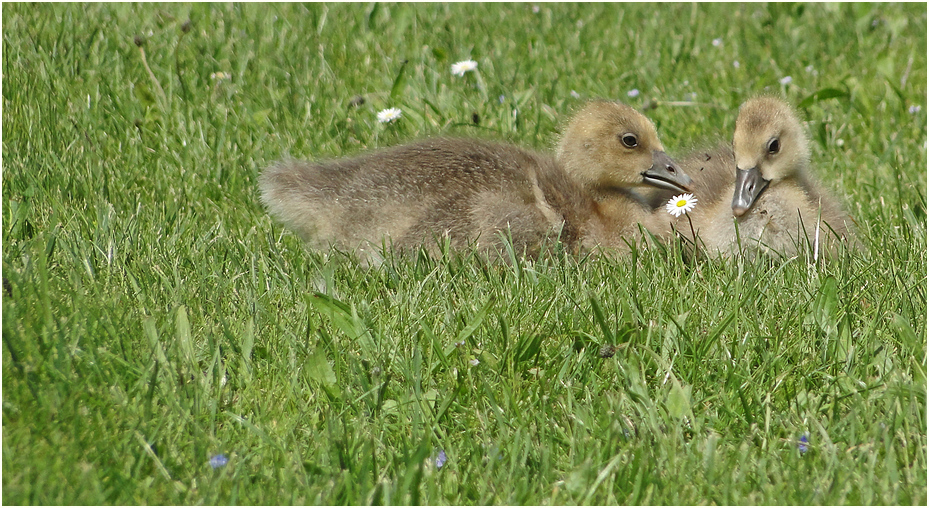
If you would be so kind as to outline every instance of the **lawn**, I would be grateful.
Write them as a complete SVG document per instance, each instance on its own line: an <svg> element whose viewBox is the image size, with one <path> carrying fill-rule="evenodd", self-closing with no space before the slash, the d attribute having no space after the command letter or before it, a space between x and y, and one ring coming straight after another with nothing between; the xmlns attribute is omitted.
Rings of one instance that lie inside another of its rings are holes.
<svg viewBox="0 0 929 508"><path fill-rule="evenodd" d="M2 502L12 504L926 504L927 126L926 4L5 4L3 8L2 335ZM480 136L550 152L565 121L589 98L617 98L648 114L672 157L730 139L739 103L760 93L781 96L797 107L812 137L814 171L854 215L863 248L827 263L804 256L786 259L688 261L678 245L651 247L622 260L553 251L537 259L494 264L466 250L392 258L369 269L345 253L310 250L266 214L258 199L257 176L266 165L287 156L309 159L340 157L433 135ZM391 106L403 110L398 121L379 124L376 113ZM471 58L478 71L453 76L451 64Z"/></svg>

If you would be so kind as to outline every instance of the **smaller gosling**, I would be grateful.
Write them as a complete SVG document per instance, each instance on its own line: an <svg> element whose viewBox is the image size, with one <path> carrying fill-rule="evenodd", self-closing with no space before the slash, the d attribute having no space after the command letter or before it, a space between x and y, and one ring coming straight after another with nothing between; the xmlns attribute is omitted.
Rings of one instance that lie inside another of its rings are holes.
<svg viewBox="0 0 929 508"><path fill-rule="evenodd" d="M698 203L690 218L699 237L709 253L729 257L743 253L751 257L759 253L792 257L798 255L803 245L809 245L816 256L834 257L842 246L858 247L852 219L845 213L838 199L828 193L809 175L810 155L809 141L797 116L789 105L774 97L761 97L748 100L741 106L734 133L732 149L724 146L710 152L697 152L682 160L682 167L693 175ZM675 227L687 237L691 234L687 218L682 216L675 221ZM728 185L722 184L728 172ZM694 170L698 164L702 171Z"/></svg>

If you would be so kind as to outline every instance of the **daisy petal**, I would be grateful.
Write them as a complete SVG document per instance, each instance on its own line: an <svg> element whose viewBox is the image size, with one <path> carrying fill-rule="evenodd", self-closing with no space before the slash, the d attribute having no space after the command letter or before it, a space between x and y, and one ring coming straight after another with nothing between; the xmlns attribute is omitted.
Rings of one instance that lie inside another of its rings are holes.
<svg viewBox="0 0 929 508"><path fill-rule="evenodd" d="M698 200L690 193L684 194L672 197L666 204L666 211L673 216L678 217L689 212L694 209Z"/></svg>
<svg viewBox="0 0 929 508"><path fill-rule="evenodd" d="M385 123L393 121L399 119L402 115L402 111L398 108L388 108L377 113L377 120L381 123Z"/></svg>
<svg viewBox="0 0 929 508"><path fill-rule="evenodd" d="M465 72L474 71L477 69L478 63L473 60L466 60L455 63L451 66L451 70L454 75L460 76L464 76Z"/></svg>

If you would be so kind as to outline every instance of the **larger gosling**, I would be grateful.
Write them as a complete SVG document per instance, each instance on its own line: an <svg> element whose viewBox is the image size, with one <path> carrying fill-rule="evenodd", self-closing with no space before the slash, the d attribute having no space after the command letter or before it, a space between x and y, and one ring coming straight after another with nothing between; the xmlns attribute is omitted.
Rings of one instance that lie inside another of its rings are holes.
<svg viewBox="0 0 929 508"><path fill-rule="evenodd" d="M358 252L365 259L375 258L380 247L386 243L405 251L423 246L435 253L437 239L447 238L453 247L471 246L482 250L501 251L501 233L510 237L516 250L535 253L547 238L556 237L573 249L624 245L620 238L639 218L647 218L649 210L632 197L617 197L607 202L596 200L578 175L566 173L562 166L574 158L559 151L559 160L514 146L472 139L434 138L354 157L318 163L287 161L268 167L260 177L261 198L271 214L318 249L333 246ZM593 102L586 109L606 107L625 111L619 126L603 125L597 128L621 131L627 139L613 135L593 138L607 146L591 147L588 133L597 131L574 121L565 133L566 146L577 140L604 154L600 169L629 181L632 187L649 184L680 189L689 188L690 180L664 152L652 123L628 106L604 102ZM625 199L631 202L625 208L619 204Z"/></svg>
<svg viewBox="0 0 929 508"><path fill-rule="evenodd" d="M650 120L634 109L620 103L605 101L593 101L574 116L557 146L556 157L566 172L589 192L596 201L601 229L589 240L622 250L627 246L623 239L641 241L639 226L662 238L666 236L662 227L663 219L653 214L655 208L662 205L668 193L678 193L692 190L692 179L666 153Z"/></svg>
<svg viewBox="0 0 929 508"><path fill-rule="evenodd" d="M730 257L742 253L752 257L758 253L792 257L809 247L816 256L834 257L842 246L857 247L852 220L844 211L838 199L832 196L809 174L810 156L809 141L798 117L789 105L777 98L759 97L745 102L740 108L731 149L722 146L711 153L698 152L682 160L682 167L693 175L699 204L690 217L701 241L709 253ZM676 227L686 235L690 233L686 218L676 220ZM720 185L728 173L728 185ZM698 163L701 171L694 170Z"/></svg>
<svg viewBox="0 0 929 508"><path fill-rule="evenodd" d="M580 186L569 180L551 158L513 146L473 139L433 138L353 157L317 163L286 161L270 167L260 177L262 199L270 213L316 248L335 247L355 251L365 259L376 257L380 248L386 244L405 252L424 246L434 254L445 237L455 249L469 246L482 249L500 246L500 232L511 235L514 247L534 249L550 234L561 235L566 243L573 243L581 235L580 228L593 212L593 202Z"/></svg>

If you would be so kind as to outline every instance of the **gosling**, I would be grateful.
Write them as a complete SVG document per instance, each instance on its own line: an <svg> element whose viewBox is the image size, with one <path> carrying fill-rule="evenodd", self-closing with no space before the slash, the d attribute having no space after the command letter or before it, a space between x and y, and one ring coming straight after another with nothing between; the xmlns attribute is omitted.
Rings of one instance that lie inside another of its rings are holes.
<svg viewBox="0 0 929 508"><path fill-rule="evenodd" d="M678 189L689 188L690 180L664 152L652 123L628 106L600 101L589 104L577 117L581 118L590 108L622 110L618 125L570 123L557 159L511 145L472 139L440 138L428 139L354 157L316 163L284 161L267 168L259 178L261 198L271 214L317 249L333 246L357 252L364 260L377 260L380 248L390 245L403 252L424 247L435 255L442 239L455 248L472 247L485 251L502 253L504 236L510 238L516 251L533 255L551 239L559 240L574 251L598 246L623 248L622 236L639 220L647 219L651 210L634 193L624 191L650 185ZM606 200L593 192L598 188L588 176L596 170L573 162L573 158L598 153L601 172L608 174L614 196ZM564 162L572 163L573 174L565 171ZM580 152L574 151L576 141L582 145Z"/></svg>
<svg viewBox="0 0 929 508"><path fill-rule="evenodd" d="M777 256L793 257L808 249L817 257L835 257L843 246L858 248L852 219L844 211L838 199L830 194L809 174L810 156L809 141L798 117L789 105L777 98L759 97L745 102L740 108L731 149L725 145L709 152L696 152L681 160L681 166L695 178L694 186L698 201L697 207L690 215L690 222L684 217L675 220L675 228L686 236L692 235L690 223L709 253L729 257L743 254L751 258L760 253Z"/></svg>
<svg viewBox="0 0 929 508"><path fill-rule="evenodd" d="M620 103L600 100L591 102L574 116L557 146L556 157L567 174L589 192L597 204L596 209L599 220L593 225L594 233L586 239L585 248L598 244L622 251L627 249L626 239L639 243L646 239L640 234L640 226L659 239L666 239L667 235L661 226L663 221L653 213L667 199L666 194L692 190L692 179L667 154L651 121L633 108Z"/></svg>

